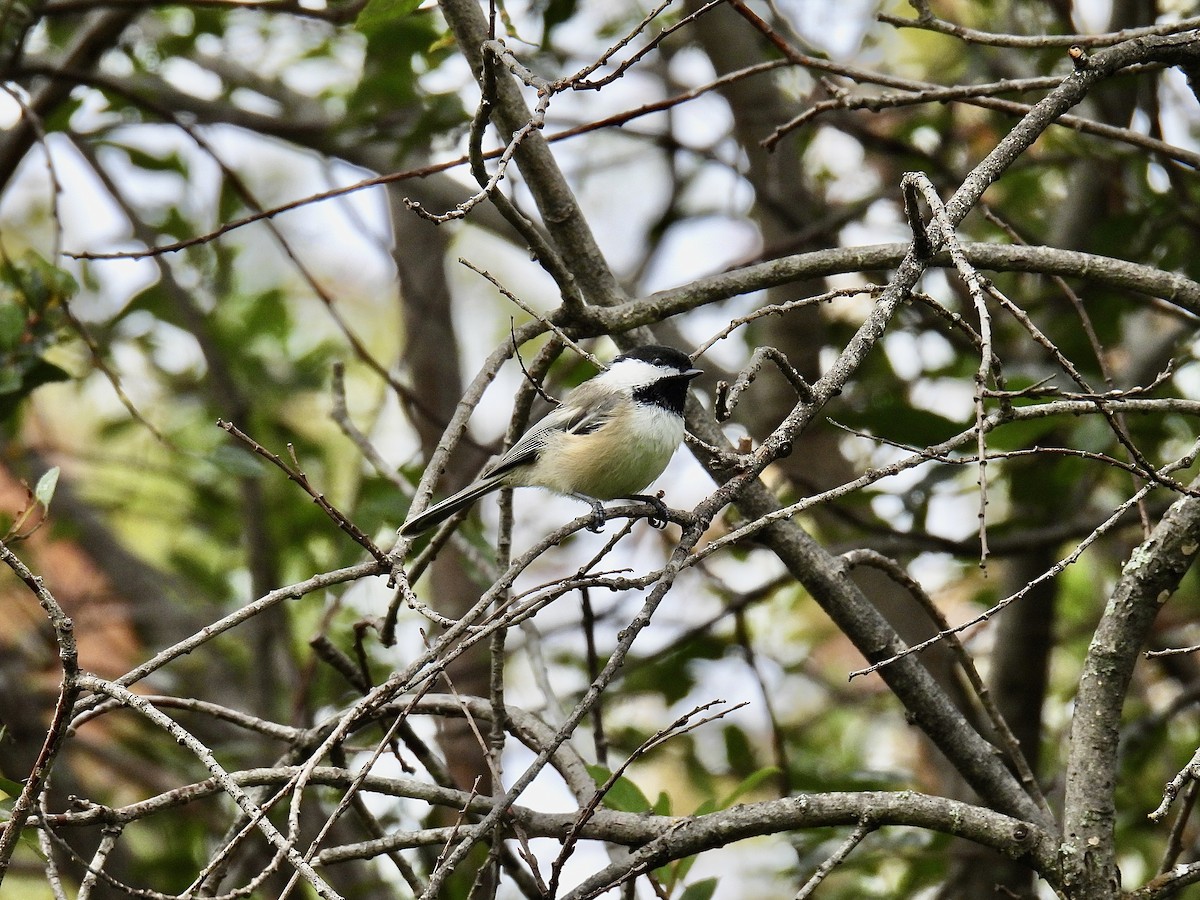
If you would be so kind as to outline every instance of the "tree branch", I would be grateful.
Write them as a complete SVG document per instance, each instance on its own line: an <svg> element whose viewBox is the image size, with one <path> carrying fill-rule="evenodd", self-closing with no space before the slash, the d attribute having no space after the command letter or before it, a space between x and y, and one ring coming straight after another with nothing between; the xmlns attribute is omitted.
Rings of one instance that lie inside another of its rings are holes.
<svg viewBox="0 0 1200 900"><path fill-rule="evenodd" d="M1158 610L1166 602L1192 564L1200 547L1200 500L1187 496L1174 503L1147 540L1133 551L1092 638L1079 683L1071 729L1063 818L1063 883L1090 898L1116 897L1120 888L1115 849L1115 792L1121 710L1136 662ZM1191 486L1200 487L1199 478Z"/></svg>

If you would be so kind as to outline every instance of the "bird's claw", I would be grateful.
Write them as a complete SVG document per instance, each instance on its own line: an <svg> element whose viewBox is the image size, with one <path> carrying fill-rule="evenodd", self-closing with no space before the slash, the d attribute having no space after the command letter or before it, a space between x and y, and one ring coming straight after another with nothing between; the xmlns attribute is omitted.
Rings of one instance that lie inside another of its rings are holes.
<svg viewBox="0 0 1200 900"><path fill-rule="evenodd" d="M598 501L591 501L592 507L592 521L587 527L590 532L597 533L602 532L607 521L604 506Z"/></svg>
<svg viewBox="0 0 1200 900"><path fill-rule="evenodd" d="M659 496L641 495L634 495L631 499L647 503L654 508L654 512L647 517L647 521L650 526L660 530L665 529L670 520L670 510Z"/></svg>
<svg viewBox="0 0 1200 900"><path fill-rule="evenodd" d="M671 512L660 497L655 496L636 494L624 498L632 501L645 503L653 507L653 512L646 517L649 524L656 529L664 529L671 520ZM592 508L592 515L588 530L594 533L600 533L607 521L606 509L601 502L592 498L581 495L575 495L580 499L590 504Z"/></svg>

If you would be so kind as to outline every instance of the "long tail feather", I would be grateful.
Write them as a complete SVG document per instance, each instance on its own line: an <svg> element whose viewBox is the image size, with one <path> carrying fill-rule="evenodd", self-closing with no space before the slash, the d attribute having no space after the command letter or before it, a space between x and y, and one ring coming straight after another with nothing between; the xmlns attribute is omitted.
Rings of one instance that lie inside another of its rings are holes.
<svg viewBox="0 0 1200 900"><path fill-rule="evenodd" d="M455 494L437 503L403 525L400 530L400 534L405 537L415 536L435 526L488 493L502 487L503 477L494 477L477 481Z"/></svg>

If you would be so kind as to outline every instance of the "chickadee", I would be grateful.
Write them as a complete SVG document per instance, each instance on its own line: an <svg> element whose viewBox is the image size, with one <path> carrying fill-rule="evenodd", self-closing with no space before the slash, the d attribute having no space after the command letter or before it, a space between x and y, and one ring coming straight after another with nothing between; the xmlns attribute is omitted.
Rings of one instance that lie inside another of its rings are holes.
<svg viewBox="0 0 1200 900"><path fill-rule="evenodd" d="M591 503L598 524L604 522L601 501L621 498L654 503L665 512L660 500L638 494L661 474L684 437L683 413L690 381L701 374L686 354L666 346L646 345L616 357L607 369L573 389L563 403L525 434L508 451L487 466L477 481L408 521L399 529L402 536L411 537L435 526L484 495L504 487L542 487Z"/></svg>

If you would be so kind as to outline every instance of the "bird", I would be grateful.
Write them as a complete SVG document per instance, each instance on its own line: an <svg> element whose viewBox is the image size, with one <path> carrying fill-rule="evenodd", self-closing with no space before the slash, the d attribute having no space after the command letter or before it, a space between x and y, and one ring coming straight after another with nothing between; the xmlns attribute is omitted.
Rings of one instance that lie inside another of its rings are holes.
<svg viewBox="0 0 1200 900"><path fill-rule="evenodd" d="M662 524L666 523L666 509L659 498L638 494L661 474L684 437L683 414L690 382L703 373L684 352L662 345L643 345L617 356L606 369L574 388L555 409L523 435L510 449L486 466L476 481L405 522L400 529L401 537L413 537L429 530L486 494L505 487L539 487L582 500L593 506L593 530L599 530L605 520L601 500L628 499L655 504Z"/></svg>

